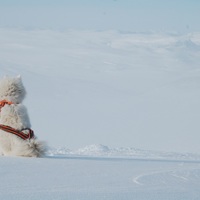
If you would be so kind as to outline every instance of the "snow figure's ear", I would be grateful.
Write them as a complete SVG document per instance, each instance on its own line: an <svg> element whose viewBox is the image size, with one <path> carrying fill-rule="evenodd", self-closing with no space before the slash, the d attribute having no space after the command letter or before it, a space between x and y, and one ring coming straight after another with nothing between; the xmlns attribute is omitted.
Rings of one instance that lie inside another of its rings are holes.
<svg viewBox="0 0 200 200"><path fill-rule="evenodd" d="M21 81L21 75L17 75L17 79L20 79Z"/></svg>

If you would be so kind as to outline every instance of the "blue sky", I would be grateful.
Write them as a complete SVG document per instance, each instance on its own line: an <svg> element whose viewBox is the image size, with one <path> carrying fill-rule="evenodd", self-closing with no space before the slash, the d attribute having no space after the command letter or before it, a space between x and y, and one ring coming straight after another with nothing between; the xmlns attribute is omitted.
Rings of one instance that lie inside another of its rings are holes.
<svg viewBox="0 0 200 200"><path fill-rule="evenodd" d="M98 30L113 29L127 31L177 31L182 32L199 31L199 26L198 19L200 19L200 0L194 0L148 0L0 0L0 28L5 27L35 28L60 29L66 29L70 28L75 29L93 29Z"/></svg>

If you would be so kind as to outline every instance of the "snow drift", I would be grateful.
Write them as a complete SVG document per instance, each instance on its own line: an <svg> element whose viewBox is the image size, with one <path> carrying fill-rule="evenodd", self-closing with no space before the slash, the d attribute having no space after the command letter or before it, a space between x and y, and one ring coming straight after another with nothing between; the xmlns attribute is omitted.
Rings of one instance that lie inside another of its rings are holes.
<svg viewBox="0 0 200 200"><path fill-rule="evenodd" d="M94 145L89 145L82 148L80 148L76 150L71 150L67 148L63 147L57 148L50 148L47 153L47 156L55 157L56 156L69 158L74 156L77 157L81 156L82 157L86 157L107 158L112 158L131 159L142 159L147 160L145 159L160 160L166 160L187 161L200 161L200 156L199 154L187 153L165 152L155 151L138 149L136 148L123 148L125 147L117 148L111 148L107 146L99 144L92 144Z"/></svg>

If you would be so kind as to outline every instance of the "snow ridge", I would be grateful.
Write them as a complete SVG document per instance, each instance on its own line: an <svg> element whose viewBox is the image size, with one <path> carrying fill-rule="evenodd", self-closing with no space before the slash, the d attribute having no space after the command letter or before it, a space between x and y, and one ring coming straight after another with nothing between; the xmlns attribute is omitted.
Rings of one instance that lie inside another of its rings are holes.
<svg viewBox="0 0 200 200"><path fill-rule="evenodd" d="M50 148L47 154L49 156L79 156L100 157L109 157L118 158L139 159L148 159L169 160L181 160L196 161L200 161L200 155L191 153L186 153L166 152L148 150L144 150L135 148L128 147L111 148L107 146L100 144L92 144L76 150L71 150L65 147L55 148Z"/></svg>

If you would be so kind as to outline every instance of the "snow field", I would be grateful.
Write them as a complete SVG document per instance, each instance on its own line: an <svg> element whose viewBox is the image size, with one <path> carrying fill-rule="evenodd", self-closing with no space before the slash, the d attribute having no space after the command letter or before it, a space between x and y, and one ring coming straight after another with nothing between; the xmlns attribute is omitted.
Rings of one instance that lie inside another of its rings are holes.
<svg viewBox="0 0 200 200"><path fill-rule="evenodd" d="M0 29L0 64L1 76L21 74L28 93L26 102L33 128L38 138L46 141L55 149L50 149L46 158L37 159L23 158L0 157L0 199L9 200L15 199L82 200L156 200L199 200L200 192L199 133L200 108L199 104L200 72L200 33L181 34L175 33L124 33L116 31L85 31L71 30L63 31L41 30L18 30ZM89 144L107 144L109 146L97 145L85 146ZM165 153L172 152L192 152L194 153ZM148 151L140 149L151 149L160 151ZM56 148L61 145L67 148Z"/></svg>
<svg viewBox="0 0 200 200"><path fill-rule="evenodd" d="M86 158L68 157L62 158L54 156L55 157L37 159L1 157L0 172L1 170L0 194L0 198L5 200L20 199L35 199L62 200L66 199L89 200L98 200L102 199L113 200L117 199L121 200L130 199L143 200L147 199L152 200L156 199L169 200L176 200L180 199L187 200L197 200L200 194L199 190L200 182L200 166L198 162L176 162L141 160L130 160L113 158Z"/></svg>

